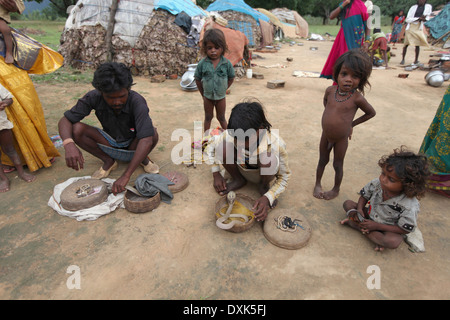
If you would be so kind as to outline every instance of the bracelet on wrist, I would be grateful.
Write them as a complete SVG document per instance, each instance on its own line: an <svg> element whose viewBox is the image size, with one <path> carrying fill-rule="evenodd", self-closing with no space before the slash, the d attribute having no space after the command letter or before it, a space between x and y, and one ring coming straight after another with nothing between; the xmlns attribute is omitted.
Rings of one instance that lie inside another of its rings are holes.
<svg viewBox="0 0 450 320"><path fill-rule="evenodd" d="M73 139L71 138L66 138L63 142L63 146L65 146L70 143L74 143Z"/></svg>

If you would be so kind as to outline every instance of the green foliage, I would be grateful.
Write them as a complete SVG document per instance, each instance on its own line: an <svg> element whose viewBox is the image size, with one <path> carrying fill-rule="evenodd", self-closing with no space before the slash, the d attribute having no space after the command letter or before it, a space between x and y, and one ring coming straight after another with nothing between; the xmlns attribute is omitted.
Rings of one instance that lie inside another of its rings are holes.
<svg viewBox="0 0 450 320"><path fill-rule="evenodd" d="M87 84L91 83L93 76L93 71L91 70L84 71L76 70L72 68L68 67L62 67L52 73L41 75L29 75L34 83L59 84L71 82L69 83L76 83Z"/></svg>
<svg viewBox="0 0 450 320"><path fill-rule="evenodd" d="M404 10L406 15L411 6L418 2L415 0L372 0L373 4L379 6L382 14L382 15L395 16L400 10ZM446 4L449 1L441 0L428 0L427 3L432 5L434 10L441 6Z"/></svg>
<svg viewBox="0 0 450 320"><path fill-rule="evenodd" d="M32 38L46 45L55 50L58 50L61 34L64 28L65 21L47 21L45 24L38 20L34 21L24 20L18 21L12 21L11 27L22 30L26 34Z"/></svg>
<svg viewBox="0 0 450 320"><path fill-rule="evenodd" d="M329 15L339 4L342 0L246 0L245 3L254 8L262 8L270 10L276 8L282 8L284 7L293 10L295 10L302 15L308 15L322 18L322 23L327 24ZM381 14L385 16L394 17L401 8L407 12L412 5L416 4L417 0L373 0L371 1L381 9ZM435 10L439 7L442 6L449 2L445 0L428 0L427 3L431 4ZM198 0L197 4L206 9L213 0Z"/></svg>
<svg viewBox="0 0 450 320"><path fill-rule="evenodd" d="M330 12L336 8L342 0L243 0L250 6L254 8L263 8L269 10L276 8L287 8L296 11L302 15L308 15L322 18L322 23L327 25ZM77 0L50 0L50 6L39 13L33 13L27 18L30 20L48 20L53 21L61 17L66 18L68 15L66 11L69 6L76 4ZM394 17L401 8L406 11L418 1L414 0L373 0L371 1L381 9L381 14L385 16ZM428 0L427 3L431 4L435 10L443 6L450 1L445 0ZM205 9L215 0L197 0L197 5ZM12 18L18 20L20 15L17 15ZM36 2L40 3L44 0L34 0ZM31 2L32 0L26 0L26 2Z"/></svg>
<svg viewBox="0 0 450 320"><path fill-rule="evenodd" d="M50 1L50 5L48 9L58 16L61 17L66 17L68 16L67 12L67 8L72 5L76 4L77 0L48 0ZM34 1L38 3L42 3L43 0L24 0L27 2L32 2ZM26 7L26 2L25 5Z"/></svg>
<svg viewBox="0 0 450 320"><path fill-rule="evenodd" d="M197 0L197 5L204 9L205 9L213 2L215 1L213 0Z"/></svg>

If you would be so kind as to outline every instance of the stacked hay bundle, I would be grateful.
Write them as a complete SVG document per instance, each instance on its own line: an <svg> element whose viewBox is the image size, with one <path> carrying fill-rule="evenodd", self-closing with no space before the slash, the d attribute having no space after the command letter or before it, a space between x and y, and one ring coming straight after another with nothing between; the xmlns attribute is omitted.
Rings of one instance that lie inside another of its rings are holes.
<svg viewBox="0 0 450 320"><path fill-rule="evenodd" d="M187 46L187 35L182 28L174 23L175 16L164 10L157 10L152 13L152 17L144 27L139 36L134 47L116 35L112 36L113 61L123 63L132 69L134 74L147 76L160 75L171 75L176 74L180 76L187 70L187 65L195 63L199 54L199 48ZM94 26L83 26L77 29L66 29L61 36L60 53L65 57L65 63L77 69L90 68L95 68L105 61L107 57L105 39L106 29L99 25Z"/></svg>

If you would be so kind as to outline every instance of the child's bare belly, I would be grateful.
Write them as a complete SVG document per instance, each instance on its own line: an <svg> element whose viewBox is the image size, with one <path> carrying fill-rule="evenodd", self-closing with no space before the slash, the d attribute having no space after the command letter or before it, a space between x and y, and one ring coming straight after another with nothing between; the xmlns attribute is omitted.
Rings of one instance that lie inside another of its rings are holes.
<svg viewBox="0 0 450 320"><path fill-rule="evenodd" d="M335 115L324 113L322 120L322 125L323 133L327 139L331 142L335 142L343 139L347 139L351 133L353 117L347 119L339 115Z"/></svg>

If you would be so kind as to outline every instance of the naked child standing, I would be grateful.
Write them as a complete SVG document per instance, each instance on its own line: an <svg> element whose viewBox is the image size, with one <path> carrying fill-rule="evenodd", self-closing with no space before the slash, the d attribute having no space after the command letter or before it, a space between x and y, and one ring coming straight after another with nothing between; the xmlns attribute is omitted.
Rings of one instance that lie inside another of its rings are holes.
<svg viewBox="0 0 450 320"><path fill-rule="evenodd" d="M316 198L329 200L338 196L343 176L343 167L344 159L348 146L348 142L351 138L354 127L374 117L376 113L374 109L367 101L364 96L364 87L369 84L368 79L371 73L372 65L368 55L358 49L354 49L346 52L338 58L334 67L333 77L337 84L327 88L324 97L324 110L322 118L322 133L319 148L320 156L316 172L316 181L313 194ZM331 190L324 192L322 189L321 181L325 168L329 161L331 149L334 151L333 167L335 171L335 179L334 186ZM356 119L354 119L356 113L359 108L365 113Z"/></svg>

